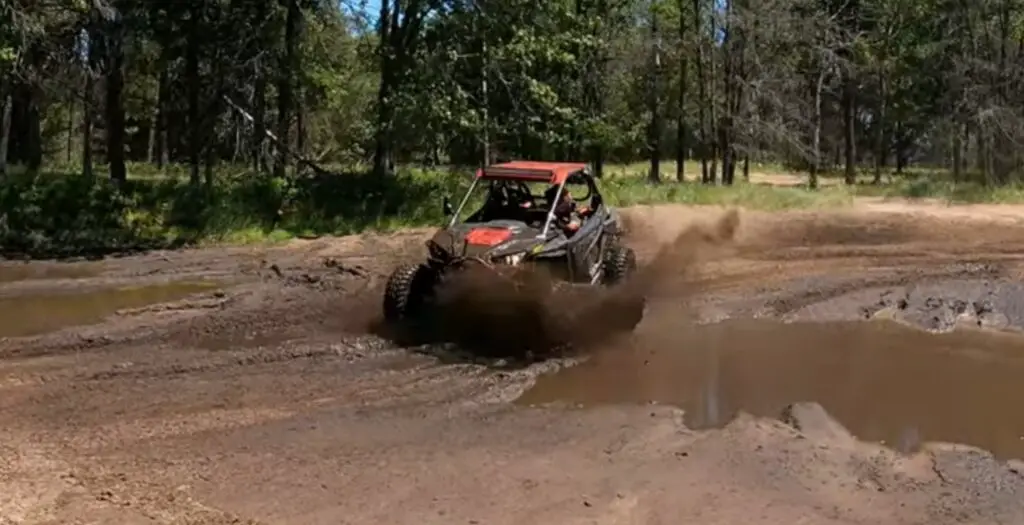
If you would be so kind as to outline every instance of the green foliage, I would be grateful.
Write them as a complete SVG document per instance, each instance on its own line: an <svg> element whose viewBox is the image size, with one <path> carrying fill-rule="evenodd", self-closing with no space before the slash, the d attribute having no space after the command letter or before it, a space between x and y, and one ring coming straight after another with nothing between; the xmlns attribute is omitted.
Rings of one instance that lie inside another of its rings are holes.
<svg viewBox="0 0 1024 525"><path fill-rule="evenodd" d="M0 205L5 211L0 227L0 243L8 253L53 256L87 255L175 246L201 242L234 242L308 236L352 234L369 230L382 231L401 227L443 224L442 202L443 195L460 198L471 182L471 171L406 169L394 177L380 178L358 171L341 172L327 176L279 180L248 171L224 169L216 174L212 187L189 185L184 175L164 175L139 169L121 189L105 178L87 178L75 173L15 174L0 185ZM732 205L768 210L846 205L852 200L845 190L813 191L746 185L729 188L690 184L650 185L624 167L621 174L600 183L607 202L614 206L663 203Z"/></svg>
<svg viewBox="0 0 1024 525"><path fill-rule="evenodd" d="M857 194L1013 200L1024 160L1015 145L1024 142L1024 49L1019 44L1024 18L1008 1L892 0L579 1L549 0L385 2L384 11L323 0L188 0L154 3L135 0L0 3L0 101L12 100L7 162L33 166L37 174L14 174L0 185L4 246L31 252L156 245L206 240L351 232L439 221L439 195L456 192L468 170L417 170L414 165L476 166L485 150L503 157L649 163L651 150L665 158L715 156L720 169L727 150L752 163L776 162L805 169L817 158L824 179L843 165L907 173L913 164L942 168L917 179L903 178L893 185L819 190L643 184L647 168L605 181L610 201L623 205L663 202L736 204L767 209L844 204ZM327 164L342 164L341 175L318 179L268 176L280 152L262 132L281 134L286 147ZM97 174L123 145L130 179L116 188L102 180L71 174L89 163ZM1003 184L1005 189L951 182L939 175L959 157L971 180ZM400 174L376 178L363 174L370 159L397 162ZM231 111L223 95L249 110L262 127ZM377 15L396 21L371 32ZM666 125L660 135L651 132L659 119Z"/></svg>
<svg viewBox="0 0 1024 525"><path fill-rule="evenodd" d="M276 179L246 171L217 173L213 186L194 186L177 177L133 177L120 189L105 178L88 178L78 174L50 173L34 176L22 173L9 177L0 187L0 205L4 211L0 240L6 251L42 255L88 254L173 246L202 241L231 240L240 232L261 232L260 236L345 234L404 225L435 223L442 219L441 196L457 190L467 179L464 175L413 170L385 180L359 172L290 180Z"/></svg>

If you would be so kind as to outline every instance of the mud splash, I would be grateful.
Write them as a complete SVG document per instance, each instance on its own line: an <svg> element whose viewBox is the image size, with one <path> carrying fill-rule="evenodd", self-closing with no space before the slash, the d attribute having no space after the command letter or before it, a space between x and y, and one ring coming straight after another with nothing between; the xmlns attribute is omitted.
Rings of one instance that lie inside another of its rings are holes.
<svg viewBox="0 0 1024 525"><path fill-rule="evenodd" d="M517 401L527 405L561 401L583 405L658 402L684 407L688 424L696 428L720 427L741 411L764 417L776 417L784 407L797 402L818 402L861 439L881 442L900 451L913 451L926 440L964 443L984 448L1001 457L1024 458L1024 419L1013 416L1024 401L1020 380L1024 375L1024 336L971 330L935 335L886 321L781 324L773 321L747 320L683 328L670 334L655 334L633 342L633 346L600 353L581 365L542 378Z"/></svg>
<svg viewBox="0 0 1024 525"><path fill-rule="evenodd" d="M610 338L626 337L643 315L644 303L668 296L682 304L691 293L688 289L690 271L695 264L732 240L740 224L739 211L731 210L714 223L692 225L660 249L631 279L612 287L562 286L544 272L525 268L511 275L484 270L467 270L451 278L438 292L437 303L428 320L396 337L394 333L386 334L403 344L450 342L474 354L492 357L539 358L583 352L607 344Z"/></svg>
<svg viewBox="0 0 1024 525"><path fill-rule="evenodd" d="M198 292L214 290L220 284L209 282L179 282L149 286L103 290L86 293L18 296L0 299L0 337L20 337L36 335L72 326L86 325L98 322L122 309L136 308L181 299Z"/></svg>

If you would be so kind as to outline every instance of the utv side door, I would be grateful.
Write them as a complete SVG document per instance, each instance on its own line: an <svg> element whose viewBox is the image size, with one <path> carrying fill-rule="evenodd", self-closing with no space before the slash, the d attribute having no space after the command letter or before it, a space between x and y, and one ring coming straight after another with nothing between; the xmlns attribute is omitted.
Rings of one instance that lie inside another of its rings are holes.
<svg viewBox="0 0 1024 525"><path fill-rule="evenodd" d="M568 260L574 281L591 283L601 267L603 249L604 235L602 235L607 212L603 206L585 220L578 231L569 239Z"/></svg>

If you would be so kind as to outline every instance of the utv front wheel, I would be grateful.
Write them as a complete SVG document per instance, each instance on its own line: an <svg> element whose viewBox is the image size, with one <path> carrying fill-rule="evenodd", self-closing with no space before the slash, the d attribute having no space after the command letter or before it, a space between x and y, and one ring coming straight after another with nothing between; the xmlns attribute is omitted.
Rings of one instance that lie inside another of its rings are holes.
<svg viewBox="0 0 1024 525"><path fill-rule="evenodd" d="M389 278L386 285L383 306L385 320L389 322L397 322L406 320L415 316L421 312L434 285L433 271L428 267L422 264L406 264L396 269Z"/></svg>
<svg viewBox="0 0 1024 525"><path fill-rule="evenodd" d="M619 291L611 296L612 300L608 302L608 307L615 310L615 314L611 316L618 330L633 331L642 320L646 305L642 289L619 289ZM616 244L609 248L604 263L604 281L606 286L613 286L621 283L634 274L637 269L636 254L631 248Z"/></svg>
<svg viewBox="0 0 1024 525"><path fill-rule="evenodd" d="M605 284L610 285L618 284L633 274L637 268L636 256L634 251L629 247L616 244L608 248L604 263L604 278Z"/></svg>

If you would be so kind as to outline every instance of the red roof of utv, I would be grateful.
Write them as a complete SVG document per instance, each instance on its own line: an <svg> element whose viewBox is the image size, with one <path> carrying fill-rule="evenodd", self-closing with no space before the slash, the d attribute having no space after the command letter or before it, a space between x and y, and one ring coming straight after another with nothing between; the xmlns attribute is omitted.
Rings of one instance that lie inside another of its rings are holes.
<svg viewBox="0 0 1024 525"><path fill-rule="evenodd" d="M530 161L514 161L492 165L477 171L477 178L486 179L508 179L528 181L545 182L552 184L562 184L571 175L587 168L587 164L581 163L549 162Z"/></svg>

